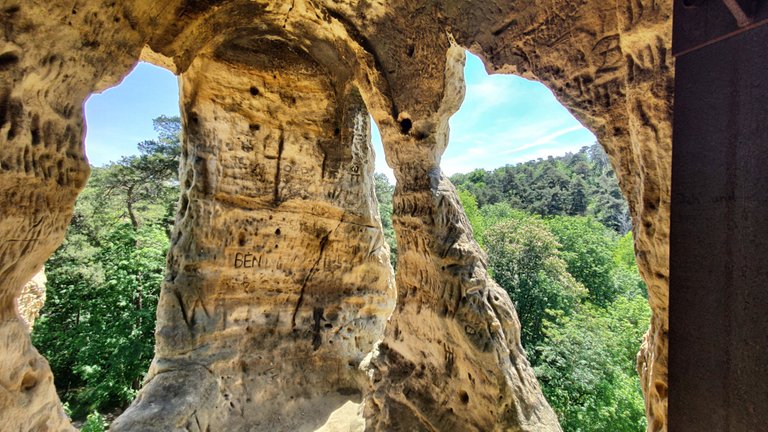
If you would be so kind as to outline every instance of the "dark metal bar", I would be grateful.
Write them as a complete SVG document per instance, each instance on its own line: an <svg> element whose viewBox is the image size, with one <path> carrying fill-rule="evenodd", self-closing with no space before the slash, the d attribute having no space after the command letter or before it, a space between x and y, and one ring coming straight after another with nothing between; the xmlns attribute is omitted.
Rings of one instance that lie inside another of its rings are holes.
<svg viewBox="0 0 768 432"><path fill-rule="evenodd" d="M753 18L748 15L741 6L736 0L722 0L736 20L739 27L746 27L754 22Z"/></svg>
<svg viewBox="0 0 768 432"><path fill-rule="evenodd" d="M737 35L768 23L768 0L674 0L673 41L673 54L678 57L693 51Z"/></svg>

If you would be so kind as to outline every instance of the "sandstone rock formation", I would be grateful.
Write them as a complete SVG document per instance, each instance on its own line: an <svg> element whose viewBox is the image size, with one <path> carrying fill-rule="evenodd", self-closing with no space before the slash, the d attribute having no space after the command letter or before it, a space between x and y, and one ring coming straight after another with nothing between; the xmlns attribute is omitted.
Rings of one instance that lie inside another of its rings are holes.
<svg viewBox="0 0 768 432"><path fill-rule="evenodd" d="M639 358L652 432L666 429L667 284L672 60L669 54L671 1L634 0L619 4L594 0L436 1L219 0L28 2L1 0L0 15L4 30L0 46L0 322L0 416L10 430L71 430L57 400L48 363L33 348L13 304L22 287L60 243L88 170L82 139L82 103L89 94L116 84L140 57L180 74L184 135L180 205L158 312L156 356L138 400L112 425L116 431L321 430L560 430L555 417L541 393L519 342L520 325L509 297L488 278L483 254L474 241L453 187L438 168L448 140L448 119L463 100L463 47L474 51L496 72L515 73L544 82L577 117L593 130L608 151L634 216L637 259L648 285L654 319ZM373 196L369 113L381 129L387 161L395 173L394 221L399 249L397 296Z"/></svg>
<svg viewBox="0 0 768 432"><path fill-rule="evenodd" d="M22 289L20 294L17 299L17 309L23 321L31 330L45 302L46 296L46 284L47 280L45 274L44 269L41 269L30 281L26 283Z"/></svg>
<svg viewBox="0 0 768 432"><path fill-rule="evenodd" d="M115 430L170 430L179 429L240 430L244 424L257 430L314 430L337 408L349 399L359 403L367 375L358 367L382 333L394 301L394 278L375 203L369 117L354 83L333 82L317 63L293 51L282 42L245 37L218 48L219 54L198 56L182 77L185 140L183 149L181 207L172 241L168 275L161 297L158 315L156 356L147 384L133 406L113 425ZM195 402L170 396L179 393L195 398ZM267 51L256 53L249 47L258 44Z"/></svg>

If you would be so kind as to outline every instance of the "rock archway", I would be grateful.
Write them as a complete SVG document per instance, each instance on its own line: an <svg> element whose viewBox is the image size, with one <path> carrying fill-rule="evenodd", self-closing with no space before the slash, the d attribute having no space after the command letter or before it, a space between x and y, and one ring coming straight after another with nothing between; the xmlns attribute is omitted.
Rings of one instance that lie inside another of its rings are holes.
<svg viewBox="0 0 768 432"><path fill-rule="evenodd" d="M82 101L91 93L115 84L140 56L180 74L185 131L181 199L158 316L156 357L138 401L115 423L114 430L238 430L250 427L272 430L314 430L348 403L360 404L355 427L373 430L560 430L555 417L542 395L519 343L519 325L509 298L487 277L483 255L473 240L453 187L438 169L448 139L447 120L463 99L463 46L480 55L489 67L503 73L517 73L544 82L600 139L610 156L633 214L638 262L649 287L654 319L638 360L648 404L649 431L666 429L667 286L672 59L669 55L671 2L636 0L619 5L596 1L438 2L193 1L79 2L72 4L3 1L4 36L0 48L0 194L3 204L0 221L0 344L0 412L13 430L68 430L46 361L34 350L14 307L15 296L62 240L76 196L89 173L82 145ZM373 200L368 112L381 128L387 160L398 180L394 201L394 219L400 252L395 306L392 279ZM379 336L383 342L369 354Z"/></svg>

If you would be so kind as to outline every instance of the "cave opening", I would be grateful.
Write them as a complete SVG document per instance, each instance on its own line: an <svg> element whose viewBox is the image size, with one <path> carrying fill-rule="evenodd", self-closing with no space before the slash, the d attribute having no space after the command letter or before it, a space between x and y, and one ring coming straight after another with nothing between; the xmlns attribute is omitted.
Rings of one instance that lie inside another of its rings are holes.
<svg viewBox="0 0 768 432"><path fill-rule="evenodd" d="M512 297L522 328L521 340L545 394L565 430L591 429L641 432L647 427L636 357L651 318L646 288L635 262L631 219L628 207L607 154L594 135L569 112L543 84L512 75L488 75L481 60L468 52L465 70L466 93L461 108L450 118L451 136L440 166L457 189L476 241L486 254L491 277Z"/></svg>

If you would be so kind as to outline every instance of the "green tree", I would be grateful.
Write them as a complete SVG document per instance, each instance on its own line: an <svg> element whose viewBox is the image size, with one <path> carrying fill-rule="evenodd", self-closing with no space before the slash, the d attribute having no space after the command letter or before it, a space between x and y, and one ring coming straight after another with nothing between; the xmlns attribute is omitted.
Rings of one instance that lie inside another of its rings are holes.
<svg viewBox="0 0 768 432"><path fill-rule="evenodd" d="M543 338L543 324L545 320L553 320L558 316L570 313L586 293L584 287L569 274L558 250L559 245L544 223L536 218L528 218L518 220L512 219L497 224L486 231L486 243L489 259L489 266L494 278L509 294L514 303L522 325L522 341L525 348L535 354L534 348Z"/></svg>
<svg viewBox="0 0 768 432"><path fill-rule="evenodd" d="M103 432L107 430L108 425L101 414L95 411L88 415L86 420L81 427L80 432Z"/></svg>
<svg viewBox="0 0 768 432"><path fill-rule="evenodd" d="M587 212L589 203L588 198L588 187L585 181L577 176L575 176L571 181L569 186L570 194L568 213L570 215L581 215Z"/></svg>
<svg viewBox="0 0 768 432"><path fill-rule="evenodd" d="M377 200L379 212L383 229L384 236L390 250L390 260L393 268L396 268L397 260L397 251L398 253L396 238L392 220L394 186L390 184L387 176L381 173L374 173L374 180L375 192Z"/></svg>
<svg viewBox="0 0 768 432"><path fill-rule="evenodd" d="M82 418L93 411L123 406L132 400L152 357L154 344L153 335L157 299L164 272L170 226L177 199L180 119L161 116L154 121L159 139L139 143L140 155L127 157L104 168L92 167L92 176L77 202L72 222L62 245L47 263L47 301L32 333L33 341L50 362L62 399L70 405L74 418Z"/></svg>
<svg viewBox="0 0 768 432"><path fill-rule="evenodd" d="M637 348L649 324L650 311L646 301L638 297L631 299L619 297L609 308L602 308L589 304L582 305L573 315L559 317L555 322L549 321L544 326L545 340L537 347L538 355L535 370L547 399L558 414L563 429L568 432L638 432L645 431L644 405L638 377L634 367Z"/></svg>
<svg viewBox="0 0 768 432"><path fill-rule="evenodd" d="M101 175L94 177L94 185L104 194L102 199L118 201L135 229L141 224L140 213L151 219L156 219L158 214L162 216L167 224L172 222L176 207L167 203L174 203L178 195L178 172L180 153L180 118L160 116L153 121L155 129L158 133L158 139L138 143L139 155L126 156L106 167Z"/></svg>
<svg viewBox="0 0 768 432"><path fill-rule="evenodd" d="M132 400L152 357L153 351L154 319L160 287L164 273L168 242L164 227L157 225L146 226L136 231L130 226L125 224L116 228L106 239L96 258L103 270L104 278L102 285L89 287L89 301L81 319L81 324L74 331L79 337L77 363L74 370L83 380L84 387L75 393L75 401L79 407L86 407L91 410L125 405Z"/></svg>
<svg viewBox="0 0 768 432"><path fill-rule="evenodd" d="M560 216L549 219L546 223L549 229L555 236L560 245L561 255L567 264L568 272L588 290L590 301L597 305L604 306L611 302L618 294L619 289L614 283L612 272L616 265L613 255L614 246L616 242L616 234L590 217L566 217Z"/></svg>
<svg viewBox="0 0 768 432"><path fill-rule="evenodd" d="M561 215L592 216L604 225L623 235L631 229L628 207L622 195L607 154L599 144L588 147L583 147L578 153L570 153L560 157L550 157L527 162L516 165L508 165L491 171L475 170L467 174L456 174L450 178L458 189L467 191L475 197L478 208L505 202L515 208L544 216Z"/></svg>
<svg viewBox="0 0 768 432"><path fill-rule="evenodd" d="M531 217L531 215L522 210L514 208L509 204L505 202L484 206L480 211L482 218L484 229L489 228L497 224L510 219L519 220L527 219Z"/></svg>
<svg viewBox="0 0 768 432"><path fill-rule="evenodd" d="M56 380L56 387L64 396L66 402L68 393L82 387L84 382L81 375L73 372L79 363L79 346L82 342L83 335L80 329L88 313L89 302L98 298L91 288L103 285L104 276L102 267L96 258L99 248L92 245L87 236L80 233L75 224L71 225L62 245L52 256L46 264L47 287L46 302L33 329L32 340L40 352L47 357ZM78 409L78 414L82 416L82 411Z"/></svg>
<svg viewBox="0 0 768 432"><path fill-rule="evenodd" d="M620 237L616 243L616 245L613 256L615 263L620 266L635 269L637 268L634 246L634 241L632 232L628 232L624 236Z"/></svg>
<svg viewBox="0 0 768 432"><path fill-rule="evenodd" d="M593 164L591 180L593 190L588 212L606 226L621 234L627 233L632 228L628 206L620 190L615 174L611 166L609 158L600 144L596 143L587 149Z"/></svg>
<svg viewBox="0 0 768 432"><path fill-rule="evenodd" d="M634 242L632 232L629 232L617 240L613 254L615 265L613 272L614 283L618 288L622 295L630 297L638 296L639 297L647 298L647 287L639 272L635 259Z"/></svg>
<svg viewBox="0 0 768 432"><path fill-rule="evenodd" d="M618 186L613 172L599 176L595 188L595 195L588 209L588 213L592 215L603 224L613 229L620 234L624 234L630 230L632 226L627 204Z"/></svg>
<svg viewBox="0 0 768 432"><path fill-rule="evenodd" d="M75 417L80 417L94 410L123 406L131 401L151 360L153 349L154 318L168 246L165 227L156 224L143 227L136 231L129 223L116 226L103 240L99 248L88 246L82 249L79 236L75 235L53 256L48 265L48 299L33 332L33 342L48 357L64 400L70 403Z"/></svg>
<svg viewBox="0 0 768 432"><path fill-rule="evenodd" d="M458 189L458 195L466 216L472 228L474 239L482 246L485 241L484 235L486 227L485 221L480 213L476 198L471 192L463 189Z"/></svg>

